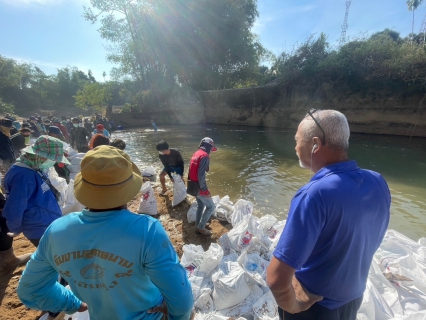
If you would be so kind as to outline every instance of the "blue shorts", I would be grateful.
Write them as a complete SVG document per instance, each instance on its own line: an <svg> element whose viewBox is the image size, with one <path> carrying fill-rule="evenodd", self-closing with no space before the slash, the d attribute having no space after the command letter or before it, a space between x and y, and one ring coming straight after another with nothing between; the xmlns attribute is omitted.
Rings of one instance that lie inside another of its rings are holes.
<svg viewBox="0 0 426 320"><path fill-rule="evenodd" d="M181 176L183 176L183 173L181 167L177 167L167 166L169 167L164 167L162 171L167 172L167 174L171 176L171 172L172 174L173 172L180 175Z"/></svg>

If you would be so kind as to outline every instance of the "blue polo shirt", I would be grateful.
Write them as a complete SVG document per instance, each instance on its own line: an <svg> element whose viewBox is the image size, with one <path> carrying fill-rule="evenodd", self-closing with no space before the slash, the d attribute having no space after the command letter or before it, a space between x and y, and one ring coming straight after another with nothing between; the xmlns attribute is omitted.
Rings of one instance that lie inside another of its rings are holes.
<svg viewBox="0 0 426 320"><path fill-rule="evenodd" d="M275 257L296 269L296 278L311 292L325 297L319 304L330 309L335 309L361 296L365 289L369 268L374 254L381 242L387 229L390 217L390 206L391 198L389 189L385 180L381 175L373 171L360 169L354 160L333 164L323 168L316 173L309 182L298 191L292 200L286 225L274 253Z"/></svg>

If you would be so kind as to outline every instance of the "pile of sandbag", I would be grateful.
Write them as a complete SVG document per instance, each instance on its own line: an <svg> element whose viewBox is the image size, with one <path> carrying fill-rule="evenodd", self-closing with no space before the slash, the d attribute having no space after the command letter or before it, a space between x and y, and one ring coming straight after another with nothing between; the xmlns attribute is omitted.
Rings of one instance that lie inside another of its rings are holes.
<svg viewBox="0 0 426 320"><path fill-rule="evenodd" d="M70 171L70 179L75 179L76 174L80 172L81 168L81 162L85 155L85 153L75 153L68 157L70 164L71 165L67 165L67 169Z"/></svg>

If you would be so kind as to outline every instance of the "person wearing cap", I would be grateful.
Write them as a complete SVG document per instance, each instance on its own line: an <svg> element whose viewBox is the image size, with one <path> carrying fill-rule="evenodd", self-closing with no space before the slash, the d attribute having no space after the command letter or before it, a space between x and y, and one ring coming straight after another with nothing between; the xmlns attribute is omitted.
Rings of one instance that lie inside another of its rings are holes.
<svg viewBox="0 0 426 320"><path fill-rule="evenodd" d="M165 178L167 174L171 180L174 184L174 181L171 175L173 172L183 176L184 170L184 162L182 157L180 153L177 149L170 148L166 141L162 140L157 144L156 148L159 153L159 158L163 165L164 166L162 171L160 174L160 180L162 187L162 192L159 194L164 196L167 190L165 183Z"/></svg>
<svg viewBox="0 0 426 320"><path fill-rule="evenodd" d="M99 123L98 125L97 123L95 130L93 131L93 135L98 134L102 134L106 137L108 138L110 137L110 133L105 129L104 125Z"/></svg>
<svg viewBox="0 0 426 320"><path fill-rule="evenodd" d="M65 142L65 138L62 133L60 129L58 127L51 125L48 130L48 135L56 138L64 142Z"/></svg>
<svg viewBox="0 0 426 320"><path fill-rule="evenodd" d="M6 173L15 161L15 155L14 151L13 144L10 138L11 134L10 132L13 125L12 120L8 119L0 119L0 162L1 166Z"/></svg>
<svg viewBox="0 0 426 320"><path fill-rule="evenodd" d="M73 127L70 132L70 143L71 147L77 149L81 153L83 148L87 148L89 142L92 136L90 132L85 128L79 126L79 120L78 118L74 118L73 117L72 122Z"/></svg>
<svg viewBox="0 0 426 320"><path fill-rule="evenodd" d="M56 118L54 118L53 121L53 125L59 128L64 138L64 141L68 143L69 141L69 135L66 127Z"/></svg>
<svg viewBox="0 0 426 320"><path fill-rule="evenodd" d="M12 141L13 147L14 148L15 158L19 158L21 155L21 150L28 146L29 144L29 140L31 136L32 131L27 127L22 127L21 129L14 134L10 136L10 140Z"/></svg>
<svg viewBox="0 0 426 320"><path fill-rule="evenodd" d="M201 140L198 150L194 154L191 159L189 168L188 179L187 193L195 197L198 205L195 224L196 226L196 233L205 236L209 236L213 233L205 228L207 222L215 210L215 205L213 201L206 182L206 174L209 170L209 155L211 151L216 151L217 149L212 139L208 137L206 137ZM204 207L206 209L203 213Z"/></svg>
<svg viewBox="0 0 426 320"><path fill-rule="evenodd" d="M37 246L42 235L51 222L62 216L61 210L58 204L60 194L52 185L47 176L48 169L53 166L56 162L69 164L68 160L64 157L63 144L60 140L49 136L40 136L33 145L22 150L26 153L21 156L4 177L4 186L8 200L3 210L3 216L7 221L7 225L10 231L10 236L16 236L22 233L35 246Z"/></svg>
<svg viewBox="0 0 426 320"><path fill-rule="evenodd" d="M110 146L100 146L86 153L81 163L81 171L75 178L74 193L77 200L88 208L79 212L71 213L52 223L45 233L36 252L32 257L23 273L17 289L18 298L29 308L64 311L68 314L88 309L91 319L139 319L158 320L162 318L162 311L172 320L185 320L190 318L193 305L192 291L185 270L181 264L167 234L159 221L147 215L138 215L127 210L127 203L138 194L142 185L142 177L140 171L125 152ZM55 281L59 273L69 284L71 291L64 288Z"/></svg>
<svg viewBox="0 0 426 320"><path fill-rule="evenodd" d="M32 137L37 138L42 134L39 130L38 126L36 124L36 118L33 116L32 115L29 119L30 128L32 131Z"/></svg>

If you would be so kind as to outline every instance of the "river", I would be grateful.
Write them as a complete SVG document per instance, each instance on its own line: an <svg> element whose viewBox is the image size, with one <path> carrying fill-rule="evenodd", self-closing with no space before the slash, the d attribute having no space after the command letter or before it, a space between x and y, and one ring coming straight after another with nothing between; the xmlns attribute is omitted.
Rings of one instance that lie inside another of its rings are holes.
<svg viewBox="0 0 426 320"><path fill-rule="evenodd" d="M296 191L310 179L310 171L300 168L295 151L294 130L288 131L277 128L265 128L219 125L190 125L161 127L156 133L150 128L133 129L114 133L112 138L122 138L127 144L126 150L137 165L142 169L151 164L159 171L162 167L155 146L161 140L167 141L171 147L179 149L185 161L185 175L186 177L190 158L197 148L200 140L205 136L211 136L218 148L218 152L212 152L210 162L210 171L208 175L208 185L212 194L222 197L228 194L234 203L241 198L252 201L254 205L256 215L271 214L280 219L286 218L291 200ZM385 177L391 190L392 198L390 227L417 241L421 237L426 236L426 139L422 138L359 134L352 134L350 140L349 157L357 161L360 167L377 171Z"/></svg>

